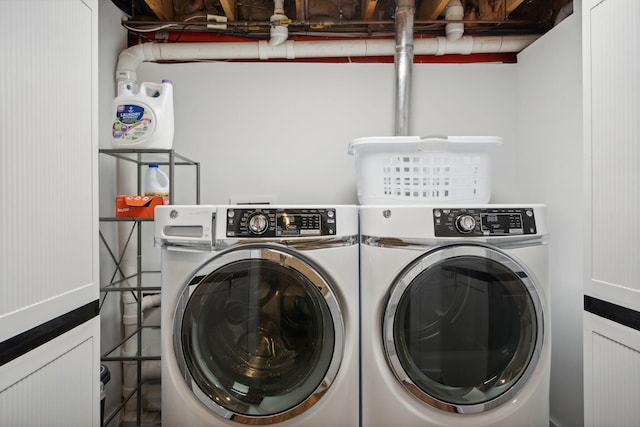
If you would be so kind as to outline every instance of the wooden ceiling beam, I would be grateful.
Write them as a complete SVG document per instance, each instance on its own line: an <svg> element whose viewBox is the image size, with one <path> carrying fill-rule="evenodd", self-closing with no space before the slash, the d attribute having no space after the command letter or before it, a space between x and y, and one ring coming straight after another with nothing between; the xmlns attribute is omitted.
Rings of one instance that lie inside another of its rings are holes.
<svg viewBox="0 0 640 427"><path fill-rule="evenodd" d="M220 3L222 7L226 17L227 17L228 21L235 22L237 19L235 11L236 11L236 0L220 0Z"/></svg>
<svg viewBox="0 0 640 427"><path fill-rule="evenodd" d="M301 2L300 0L295 0L295 4L296 20L300 20L302 19Z"/></svg>
<svg viewBox="0 0 640 427"><path fill-rule="evenodd" d="M504 1L494 0L479 0L479 20L500 21L506 19L506 5Z"/></svg>
<svg viewBox="0 0 640 427"><path fill-rule="evenodd" d="M436 20L442 12L449 2L449 0L423 0L420 5L417 11L417 18L425 20Z"/></svg>
<svg viewBox="0 0 640 427"><path fill-rule="evenodd" d="M524 0L507 0L506 3L506 14L508 15L524 2Z"/></svg>
<svg viewBox="0 0 640 427"><path fill-rule="evenodd" d="M174 17L173 6L173 0L145 0L145 2L153 12L160 21L172 21Z"/></svg>
<svg viewBox="0 0 640 427"><path fill-rule="evenodd" d="M379 0L362 0L363 20L371 20L373 17L378 1Z"/></svg>

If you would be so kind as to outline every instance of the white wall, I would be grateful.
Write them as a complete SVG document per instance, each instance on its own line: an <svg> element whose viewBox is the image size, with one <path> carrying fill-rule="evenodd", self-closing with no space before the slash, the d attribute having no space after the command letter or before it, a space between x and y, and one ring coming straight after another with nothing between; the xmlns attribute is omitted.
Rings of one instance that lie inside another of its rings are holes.
<svg viewBox="0 0 640 427"><path fill-rule="evenodd" d="M581 426L583 422L582 332L583 282L582 274L584 217L581 212L584 205L583 185L581 35L580 13L575 13L518 55L518 150L518 188L527 198L548 204L551 231L550 260L552 335L551 416L553 423L560 427Z"/></svg>
<svg viewBox="0 0 640 427"><path fill-rule="evenodd" d="M273 195L276 203L356 203L354 159L347 154L347 146L352 139L365 136L391 135L393 127L394 64L218 63L165 64L145 63L138 68L139 81L159 81L166 77L174 82L175 117L175 150L202 163L202 203L227 203L233 195ZM507 200L515 194L515 178L516 94L516 65L495 64L455 65L415 64L413 70L413 86L412 133L422 135L497 135L506 139L497 156L494 200Z"/></svg>

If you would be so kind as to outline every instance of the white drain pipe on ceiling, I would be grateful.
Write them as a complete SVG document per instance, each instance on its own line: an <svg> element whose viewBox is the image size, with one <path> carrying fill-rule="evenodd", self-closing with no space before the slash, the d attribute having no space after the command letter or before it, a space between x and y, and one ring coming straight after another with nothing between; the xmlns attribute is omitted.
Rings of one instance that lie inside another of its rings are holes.
<svg viewBox="0 0 640 427"><path fill-rule="evenodd" d="M272 26L270 30L270 35L271 37L269 41L270 45L278 45L283 43L287 40L288 36L288 28L286 24L284 25L279 22L288 21L287 17L284 13L284 0L274 0L274 14L270 18L271 23L277 22L278 24Z"/></svg>
<svg viewBox="0 0 640 427"><path fill-rule="evenodd" d="M445 21L462 21L464 18L464 9L460 0L450 0L445 9ZM460 22L451 22L446 24L445 31L447 39L451 41L457 40L461 38L464 32L464 23Z"/></svg>
<svg viewBox="0 0 640 427"><path fill-rule="evenodd" d="M268 41L246 42L169 43L160 43L152 42L132 46L120 53L116 71L116 79L119 84L126 82L137 83L136 69L143 62L176 61L252 59L257 60L280 59L348 57L394 56L396 52L396 44L394 39L363 39L361 40L314 41L296 41L290 40L278 45L271 45ZM464 36L452 42L444 37L414 39L413 44L414 55L432 55L519 52L537 39L539 35L520 35L516 36Z"/></svg>

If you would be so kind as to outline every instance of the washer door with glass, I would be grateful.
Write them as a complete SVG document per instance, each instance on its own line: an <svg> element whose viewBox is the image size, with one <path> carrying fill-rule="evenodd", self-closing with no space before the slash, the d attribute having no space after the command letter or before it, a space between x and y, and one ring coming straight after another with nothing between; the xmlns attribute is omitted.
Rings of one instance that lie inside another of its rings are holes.
<svg viewBox="0 0 640 427"><path fill-rule="evenodd" d="M453 245L437 249L424 255L408 266L395 282L389 294L383 322L383 339L387 358L394 373L406 389L421 400L432 406L449 412L476 413L496 407L514 396L534 370L541 351L543 332L543 315L539 298L531 278L517 262L502 252L489 247L469 245Z"/></svg>
<svg viewBox="0 0 640 427"><path fill-rule="evenodd" d="M319 400L332 384L340 366L344 342L344 325L339 304L331 284L314 264L297 253L280 247L256 244L239 246L212 259L201 268L187 284L178 303L174 324L174 349L186 382L197 397L209 408L222 417L246 424L269 424L292 418L304 412Z"/></svg>

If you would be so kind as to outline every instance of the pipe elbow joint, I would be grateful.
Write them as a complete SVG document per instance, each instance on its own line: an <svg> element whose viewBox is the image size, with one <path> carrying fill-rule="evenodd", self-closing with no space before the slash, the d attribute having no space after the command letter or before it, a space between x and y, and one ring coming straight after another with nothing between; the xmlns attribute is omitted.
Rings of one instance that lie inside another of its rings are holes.
<svg viewBox="0 0 640 427"><path fill-rule="evenodd" d="M136 82L137 79L136 70L142 61L139 45L136 45L122 51L119 55L116 70L116 80L119 81Z"/></svg>
<svg viewBox="0 0 640 427"><path fill-rule="evenodd" d="M272 46L277 46L283 44L288 38L288 27L279 25L271 27L270 32L270 37L269 44Z"/></svg>
<svg viewBox="0 0 640 427"><path fill-rule="evenodd" d="M445 16L445 20L452 21L462 21L464 17L464 9L460 1L461 0L450 0L446 7ZM446 38L451 41L459 40L462 36L464 32L464 24L456 22L454 23L448 23L445 28Z"/></svg>
<svg viewBox="0 0 640 427"><path fill-rule="evenodd" d="M285 42L288 38L288 27L286 24L289 20L287 16L279 12L279 10L275 10L277 11L270 17L270 21L272 25L270 29L270 37L269 44L272 46L277 46Z"/></svg>

